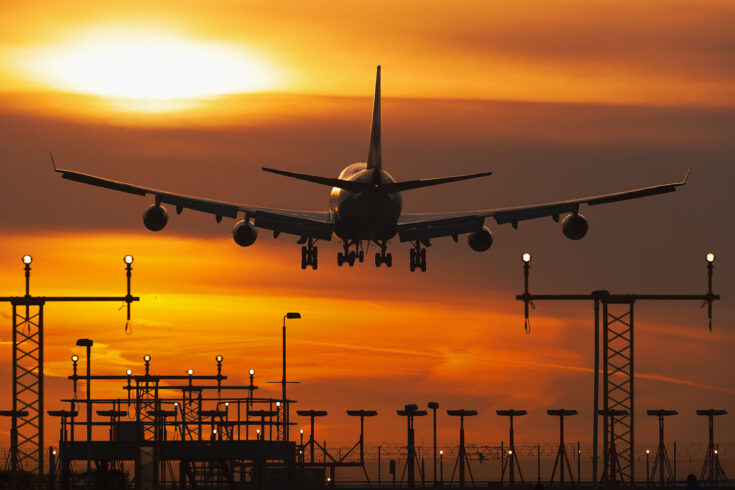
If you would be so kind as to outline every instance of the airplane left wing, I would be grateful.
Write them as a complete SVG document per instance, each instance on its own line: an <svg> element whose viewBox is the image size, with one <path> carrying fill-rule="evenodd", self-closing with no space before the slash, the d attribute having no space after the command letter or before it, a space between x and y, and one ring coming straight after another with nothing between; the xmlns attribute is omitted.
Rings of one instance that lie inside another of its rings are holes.
<svg viewBox="0 0 735 490"><path fill-rule="evenodd" d="M224 202L191 196L130 184L70 170L57 169L54 162L54 170L60 173L63 179L141 196L150 195L154 197L156 204L169 204L175 206L177 214L181 213L183 209L190 209L215 215L218 223L224 217L235 219L241 211L247 218L253 218L253 226L271 230L277 233L284 233L324 240L330 240L333 232L333 227L328 212L308 212L265 208Z"/></svg>
<svg viewBox="0 0 735 490"><path fill-rule="evenodd" d="M690 167L682 181L630 190L616 193L548 203L536 205L451 213L409 214L404 214L399 221L398 230L400 241L407 241L426 240L446 236L455 236L466 233L471 233L482 228L485 219L491 217L499 224L510 223L515 229L520 221L545 217L551 217L557 222L560 215L567 213L578 214L581 204L596 205L673 192L679 187L686 184L691 168Z"/></svg>

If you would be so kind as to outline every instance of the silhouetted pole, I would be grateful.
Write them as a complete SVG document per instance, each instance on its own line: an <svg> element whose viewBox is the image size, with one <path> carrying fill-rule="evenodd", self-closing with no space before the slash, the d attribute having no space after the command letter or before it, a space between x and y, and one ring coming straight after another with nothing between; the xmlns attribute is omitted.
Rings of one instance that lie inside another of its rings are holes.
<svg viewBox="0 0 735 490"><path fill-rule="evenodd" d="M460 488L464 488L465 484L465 465L466 465L470 475L471 480L474 485L474 480L467 459L465 446L464 427L464 417L469 416L474 416L478 414L478 412L474 410L465 410L447 410L447 414L450 416L456 416L460 417L460 427L459 452L455 468L459 466L459 478ZM453 471L452 482L454 477L454 473Z"/></svg>
<svg viewBox="0 0 735 490"><path fill-rule="evenodd" d="M648 410L647 413L650 416L657 416L659 428L659 442L657 451L654 458L653 467L649 474L647 470L647 481L652 482L656 480L655 475L658 467L659 473L659 483L662 487L665 482L665 473L671 483L675 483L675 479L667 453L664 440L664 417L678 414L677 410L667 410L661 409L659 410ZM648 449L647 451L647 459L648 457Z"/></svg>
<svg viewBox="0 0 735 490"><path fill-rule="evenodd" d="M714 442L714 436L713 423L714 417L727 414L726 410L707 409L705 410L697 410L697 415L708 417L708 431L709 439L707 451L700 476L700 481L705 481L705 476L711 486L717 487L721 479L725 484L729 483L726 475L719 462L718 450Z"/></svg>
<svg viewBox="0 0 735 490"><path fill-rule="evenodd" d="M509 410L496 410L497 415L509 417L510 427L509 438L508 457L505 462L501 476L501 485L503 476L505 473L505 468L507 465L509 472L509 481L512 486L515 482L515 469L516 467L522 484L524 482L520 465L514 445L514 430L513 419L517 416L523 416L527 414L527 410L519 410L511 409Z"/></svg>
<svg viewBox="0 0 735 490"><path fill-rule="evenodd" d="M283 315L282 336L282 391L283 421L283 441L286 442L289 440L289 413L287 396L286 391L287 382L286 375L286 319L300 319L301 317L300 313L296 312L290 312Z"/></svg>
<svg viewBox="0 0 735 490"><path fill-rule="evenodd" d="M565 480L565 465L567 469L572 483L574 482L572 475L572 471L565 445L564 438L564 416L570 416L577 415L577 410L572 410L559 409L555 410L547 410L547 414L553 416L558 416L560 423L560 442L559 446L552 471L550 482L553 483L556 471L558 465L560 471L559 483L563 488Z"/></svg>
<svg viewBox="0 0 735 490"><path fill-rule="evenodd" d="M615 427L616 417L621 417L628 414L626 410L604 409L599 411L602 416L609 417L610 423L610 431L608 455L603 476L603 480L606 482L611 482L615 486L617 482L622 482L623 476L622 469L618 457L616 446L616 440ZM618 480L618 475L620 476L620 480Z"/></svg>
<svg viewBox="0 0 735 490"><path fill-rule="evenodd" d="M92 489L91 466L91 461L92 457L91 452L92 428L92 413L91 390L91 348L94 342L90 339L78 339L76 343L77 346L81 346L86 348L86 360L87 364L86 369L86 406L87 412L86 416L87 442L87 470L86 483L87 489Z"/></svg>
<svg viewBox="0 0 735 490"><path fill-rule="evenodd" d="M405 405L404 410L397 410L397 414L401 416L406 416L407 420L407 451L406 468L408 480L408 488L415 488L415 470L414 465L416 462L414 435L414 418L417 416L424 416L428 413L424 410L418 410L418 406L414 404L408 404L410 405Z"/></svg>
<svg viewBox="0 0 735 490"><path fill-rule="evenodd" d="M315 434L315 418L325 416L328 414L327 411L311 410L297 410L297 415L301 416L305 416L310 418L310 428L311 432L310 437L308 443L310 447L310 464L314 464L314 456ZM326 448L325 451L326 454Z"/></svg>
<svg viewBox="0 0 735 490"><path fill-rule="evenodd" d="M439 407L439 402L429 402L428 407L433 410L433 482L436 486L437 480L437 434L437 430L436 422L437 410Z"/></svg>

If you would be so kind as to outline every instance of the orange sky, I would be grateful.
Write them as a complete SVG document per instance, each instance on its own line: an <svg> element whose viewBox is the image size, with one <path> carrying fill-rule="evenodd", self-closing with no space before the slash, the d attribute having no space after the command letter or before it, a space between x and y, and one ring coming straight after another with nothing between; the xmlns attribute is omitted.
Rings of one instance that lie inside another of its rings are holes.
<svg viewBox="0 0 735 490"><path fill-rule="evenodd" d="M372 439L399 441L404 435L395 408L436 399L445 408L480 409L483 419L468 429L468 438L489 443L507 436L493 410L512 407L529 409L522 436L525 441L552 441L557 434L542 410L559 404L588 414L591 384L591 310L584 305L537 305L532 335L522 333L522 306L513 299L521 286L520 251L534 251L534 287L585 292L603 287L619 292L698 291L704 286L703 251L718 251L716 283L724 298L715 308L715 331L709 335L697 304L640 306L637 344L638 408L678 407L682 422L671 428L672 437L693 442L704 437L705 427L691 414L696 407L730 408L735 390L730 352L733 344L732 261L728 256L735 243L731 222L735 116L732 59L734 8L731 2L558 2L553 10L541 2L472 2L451 10L444 2L374 3L370 9L339 3L199 2L54 3L37 1L4 6L0 20L0 156L4 188L0 196L0 281L5 295L22 292L21 254L34 254L33 290L39 294L120 294L123 283L121 256L135 254L134 290L143 299L133 307L134 333L126 337L118 305L47 307L48 408L56 408L75 339L86 335L96 340L94 363L101 371L121 373L128 367L139 370L143 353L153 354L156 369L177 373L213 370L215 354L225 355L225 370L237 383L252 366L265 391L280 377L280 318L285 311L298 310L305 316L289 330L289 366L299 407L330 410L321 435L339 443L355 428L344 409L377 408L382 414L370 427ZM51 173L46 152L52 148L60 165L174 191L273 207L325 209L327 189L260 173L262 165L335 176L345 164L365 159L375 64L383 64L384 162L395 176L409 179L492 169L491 179L414 192L405 197L408 211L458 210L541 202L676 180L694 163L690 184L676 194L591 209L591 234L579 243L568 242L551 220L494 229L496 245L482 256L448 239L434 242L426 275L407 272L407 247L392 243L396 265L390 271L365 264L350 271L335 267L336 242L321 246L319 271L300 271L294 240L263 232L254 247L240 250L229 237L231 223L186 211L158 235L144 231L139 217L148 201L62 181ZM26 68L34 56L107 31L150 39L153 34L249 54L264 62L271 86L170 101L101 97L36 78ZM4 313L5 333L0 333L0 378L9 394L10 323ZM570 439L590 439L587 420L569 425ZM637 440L654 440L655 426L641 415ZM454 441L455 424L443 420L440 440ZM735 438L735 422L721 421L722 441ZM7 427L0 425L0 441L6 440Z"/></svg>

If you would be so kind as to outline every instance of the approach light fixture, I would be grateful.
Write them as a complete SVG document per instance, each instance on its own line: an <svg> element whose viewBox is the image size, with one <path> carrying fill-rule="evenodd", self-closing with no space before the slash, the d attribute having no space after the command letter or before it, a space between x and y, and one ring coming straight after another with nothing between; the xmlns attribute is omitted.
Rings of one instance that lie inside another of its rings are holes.
<svg viewBox="0 0 735 490"><path fill-rule="evenodd" d="M714 449L714 454L717 455L718 454L718 450L716 449Z"/></svg>
<svg viewBox="0 0 735 490"><path fill-rule="evenodd" d="M286 318L289 319L301 319L301 316L299 312L290 312L286 314Z"/></svg>
<svg viewBox="0 0 735 490"><path fill-rule="evenodd" d="M650 454L650 450L646 449L646 455L649 455Z"/></svg>
<svg viewBox="0 0 735 490"><path fill-rule="evenodd" d="M217 434L217 430L215 429L213 429L212 433L216 435Z"/></svg>
<svg viewBox="0 0 735 490"><path fill-rule="evenodd" d="M716 257L716 256L714 253L710 252L708 253L707 253L705 257L707 262L709 263L713 263L715 261Z"/></svg>
<svg viewBox="0 0 735 490"><path fill-rule="evenodd" d="M130 265L134 262L134 257L131 255L125 255L123 260L125 264Z"/></svg>
<svg viewBox="0 0 735 490"><path fill-rule="evenodd" d="M530 253L526 252L525 251L522 255L522 261L527 264L531 262L532 258L532 256Z"/></svg>
<svg viewBox="0 0 735 490"><path fill-rule="evenodd" d="M280 407L281 406L281 402L280 401L276 401L275 405L276 407Z"/></svg>
<svg viewBox="0 0 735 490"><path fill-rule="evenodd" d="M30 265L32 262L32 256L28 254L27 254L22 257L22 262L27 265Z"/></svg>
<svg viewBox="0 0 735 490"><path fill-rule="evenodd" d="M508 453L510 455L512 455L512 450L509 450Z"/></svg>
<svg viewBox="0 0 735 490"><path fill-rule="evenodd" d="M150 362L151 358L151 356L146 354L143 358L145 362Z"/></svg>
<svg viewBox="0 0 735 490"><path fill-rule="evenodd" d="M254 375L255 371L254 369L250 369L249 372L249 373L251 376Z"/></svg>
<svg viewBox="0 0 735 490"><path fill-rule="evenodd" d="M225 402L224 404L226 408L229 407L229 402Z"/></svg>
<svg viewBox="0 0 735 490"><path fill-rule="evenodd" d="M78 362L79 358L79 356L75 354L71 356L71 360L75 363Z"/></svg>
<svg viewBox="0 0 735 490"><path fill-rule="evenodd" d="M303 434L304 432L304 430L302 429L300 429L300 434Z"/></svg>
<svg viewBox="0 0 735 490"><path fill-rule="evenodd" d="M188 369L187 372L187 373L189 376L193 375L193 371L192 369Z"/></svg>
<svg viewBox="0 0 735 490"><path fill-rule="evenodd" d="M442 450L440 450L439 453L441 455L443 455L444 451Z"/></svg>
<svg viewBox="0 0 735 490"><path fill-rule="evenodd" d="M57 453L56 449L53 449L52 452L53 455L56 455Z"/></svg>
<svg viewBox="0 0 735 490"><path fill-rule="evenodd" d="M174 407L178 407L179 405L179 403L178 402L174 402Z"/></svg>
<svg viewBox="0 0 735 490"><path fill-rule="evenodd" d="M132 374L132 370L131 369L127 369L126 371L126 375L129 376L133 375Z"/></svg>
<svg viewBox="0 0 735 490"><path fill-rule="evenodd" d="M223 360L223 356L221 355L217 355L216 358L215 358L218 363L221 363Z"/></svg>

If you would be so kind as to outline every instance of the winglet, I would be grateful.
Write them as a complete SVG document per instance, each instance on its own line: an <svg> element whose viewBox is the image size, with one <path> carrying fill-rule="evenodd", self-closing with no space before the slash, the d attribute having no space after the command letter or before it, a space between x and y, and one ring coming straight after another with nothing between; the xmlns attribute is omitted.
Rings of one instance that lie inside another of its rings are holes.
<svg viewBox="0 0 735 490"><path fill-rule="evenodd" d="M53 168L55 172L59 172L55 163L54 158L52 152L49 152Z"/></svg>
<svg viewBox="0 0 735 490"><path fill-rule="evenodd" d="M685 185L686 184L692 169L692 166L690 165L683 179L680 184L683 185Z"/></svg>

